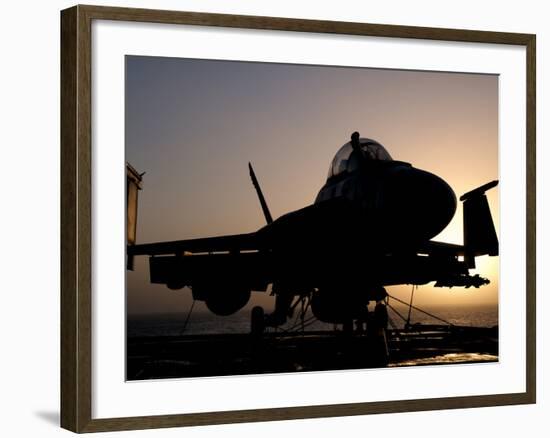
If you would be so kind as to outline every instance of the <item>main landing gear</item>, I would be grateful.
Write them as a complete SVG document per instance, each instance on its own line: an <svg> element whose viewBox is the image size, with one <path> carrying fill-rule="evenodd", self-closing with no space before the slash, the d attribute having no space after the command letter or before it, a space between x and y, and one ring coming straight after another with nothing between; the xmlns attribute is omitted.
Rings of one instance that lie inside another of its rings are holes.
<svg viewBox="0 0 550 438"><path fill-rule="evenodd" d="M340 339L341 351L346 362L356 364L358 360L366 367L382 367L387 365L389 361L389 352L386 332L389 320L386 298L378 297L382 299L377 300L373 310L369 312L366 304L364 313L359 317L346 319L343 323L341 333L335 332L334 336ZM255 306L251 313L251 335L255 345L261 345L266 327L276 327L284 324L286 318L280 320L281 312L275 312L267 316L261 306ZM321 346L321 339L327 339L325 334L318 338L311 338L312 343L318 342ZM292 334L292 330L286 330L283 336L287 337ZM354 365L350 367L358 367Z"/></svg>

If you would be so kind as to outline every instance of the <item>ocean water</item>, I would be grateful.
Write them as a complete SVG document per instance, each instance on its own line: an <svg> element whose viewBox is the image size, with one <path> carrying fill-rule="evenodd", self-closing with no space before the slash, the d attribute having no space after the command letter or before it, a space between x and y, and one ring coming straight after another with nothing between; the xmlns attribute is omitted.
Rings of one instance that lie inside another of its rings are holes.
<svg viewBox="0 0 550 438"><path fill-rule="evenodd" d="M229 316L222 317L203 311L191 313L187 325L185 323L189 313L168 313L141 315L127 315L127 337L150 336L171 336L212 334L225 333L229 334L240 333L248 333L250 329L250 310L246 309ZM438 306L436 307L427 307L423 309L452 324L461 326L492 327L498 325L498 306L466 306L454 307ZM445 323L423 313L413 309L411 313L411 323L432 324L443 324ZM303 329L306 331L329 330L342 327L317 321L313 321ZM301 320L295 317L277 330L301 329ZM389 315L395 326L400 327L404 325L404 320L390 309ZM408 306L395 307L405 319L408 313ZM306 322L312 316L309 312L305 318Z"/></svg>

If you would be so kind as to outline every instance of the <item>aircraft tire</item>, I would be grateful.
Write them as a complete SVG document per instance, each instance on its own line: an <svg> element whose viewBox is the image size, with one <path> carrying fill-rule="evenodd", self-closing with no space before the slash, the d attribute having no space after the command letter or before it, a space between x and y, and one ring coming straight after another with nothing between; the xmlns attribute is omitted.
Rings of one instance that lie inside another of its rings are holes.
<svg viewBox="0 0 550 438"><path fill-rule="evenodd" d="M265 327L265 316L263 307L259 306L254 306L251 312L251 334L254 336L260 336L263 334Z"/></svg>

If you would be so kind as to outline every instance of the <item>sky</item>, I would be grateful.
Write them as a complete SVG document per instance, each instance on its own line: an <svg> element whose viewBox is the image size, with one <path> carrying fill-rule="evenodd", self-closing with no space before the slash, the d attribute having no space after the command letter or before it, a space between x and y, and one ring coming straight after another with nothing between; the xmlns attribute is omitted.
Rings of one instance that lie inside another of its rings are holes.
<svg viewBox="0 0 550 438"><path fill-rule="evenodd" d="M140 172L146 172L139 196L137 243L143 243L252 232L266 224L248 173L247 162L252 163L272 214L274 218L311 204L324 183L333 156L355 131L384 145L393 158L438 175L447 181L458 196L498 177L498 76L490 75L228 61L126 56L126 160ZM136 257L135 272L127 271L127 310L129 314L173 312L187 312L192 300L189 289L174 292L164 286L149 284L147 256ZM432 284L420 286L415 293L416 305L498 305L498 257L477 258L477 273L491 280L491 284L478 289L434 288ZM435 240L462 244L462 207L459 201L457 212L447 228ZM498 188L487 193L498 234L499 212ZM254 292L247 308L260 303L269 310L274 300L267 294ZM411 285L388 287L389 294L408 300ZM194 308L203 311L203 302Z"/></svg>

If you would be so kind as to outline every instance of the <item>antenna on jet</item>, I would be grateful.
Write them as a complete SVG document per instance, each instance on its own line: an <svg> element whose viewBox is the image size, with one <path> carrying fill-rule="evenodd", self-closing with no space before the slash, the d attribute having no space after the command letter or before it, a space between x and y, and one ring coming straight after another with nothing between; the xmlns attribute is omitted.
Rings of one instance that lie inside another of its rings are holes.
<svg viewBox="0 0 550 438"><path fill-rule="evenodd" d="M248 164L250 176L258 197L262 208L263 213L265 217L267 224L271 224L273 221L272 217L266 202L259 184L255 174L252 166L250 162Z"/></svg>
<svg viewBox="0 0 550 438"><path fill-rule="evenodd" d="M360 148L360 144L359 140L360 136L359 132L356 131L352 133L351 138L351 145L354 151L355 150L359 150Z"/></svg>

